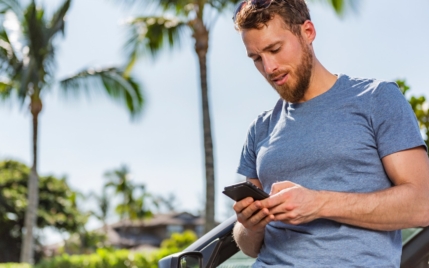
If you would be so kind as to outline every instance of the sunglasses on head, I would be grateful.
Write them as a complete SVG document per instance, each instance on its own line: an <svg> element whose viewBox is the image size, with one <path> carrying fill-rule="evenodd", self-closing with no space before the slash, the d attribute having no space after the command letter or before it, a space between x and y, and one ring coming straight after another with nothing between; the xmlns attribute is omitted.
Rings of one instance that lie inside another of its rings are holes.
<svg viewBox="0 0 429 268"><path fill-rule="evenodd" d="M258 11L260 11L266 9L271 6L272 3L276 1L282 1L286 3L293 11L298 11L286 0L245 0L238 4L238 5L234 13L233 20L235 23L237 14L241 11L244 6L249 5L254 6L255 8L255 12Z"/></svg>

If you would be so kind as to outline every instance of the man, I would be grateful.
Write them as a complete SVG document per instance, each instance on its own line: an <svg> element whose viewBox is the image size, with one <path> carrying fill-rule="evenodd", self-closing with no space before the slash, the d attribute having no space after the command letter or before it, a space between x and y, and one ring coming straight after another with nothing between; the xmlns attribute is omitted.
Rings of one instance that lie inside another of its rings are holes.
<svg viewBox="0 0 429 268"><path fill-rule="evenodd" d="M332 74L317 60L312 47L316 32L304 0L249 0L240 5L234 17L235 26L240 33L248 54L259 71L279 94L281 98L272 110L263 113L252 123L243 149L238 172L256 185L270 193L270 197L262 201L254 201L249 197L234 204L238 222L234 228L234 236L243 253L257 258L254 267L399 267L401 254L401 228L429 225L429 163L425 147L414 114L396 84L371 79L357 79L341 74Z"/></svg>

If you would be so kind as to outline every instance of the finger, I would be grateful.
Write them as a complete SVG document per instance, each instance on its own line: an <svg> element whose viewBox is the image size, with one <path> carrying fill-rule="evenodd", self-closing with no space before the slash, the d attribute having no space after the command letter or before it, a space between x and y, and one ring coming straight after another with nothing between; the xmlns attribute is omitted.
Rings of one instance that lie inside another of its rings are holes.
<svg viewBox="0 0 429 268"><path fill-rule="evenodd" d="M240 214L244 217L243 218L247 220L248 219L252 217L255 213L259 211L261 207L257 205L258 203L256 202L254 202L252 203L244 209L242 210Z"/></svg>
<svg viewBox="0 0 429 268"><path fill-rule="evenodd" d="M271 196L265 199L259 201L260 203L261 208L266 208L270 209L277 206L283 202L287 199L287 197L286 195L285 197L283 192Z"/></svg>
<svg viewBox="0 0 429 268"><path fill-rule="evenodd" d="M233 208L236 213L240 213L247 207L251 204L253 203L253 198L249 197L248 197L236 202L233 206Z"/></svg>
<svg viewBox="0 0 429 268"><path fill-rule="evenodd" d="M264 228L267 223L271 221L274 217L273 215L269 215L269 213L267 209L262 209L256 213L250 218L247 221L241 222L245 228L249 229L253 231L258 231Z"/></svg>
<svg viewBox="0 0 429 268"><path fill-rule="evenodd" d="M282 217L277 217L276 215L275 219L276 221L280 221L287 224L296 225L308 222L309 221L304 219L306 218L291 215L287 214ZM283 218L282 220L278 219L276 218Z"/></svg>
<svg viewBox="0 0 429 268"><path fill-rule="evenodd" d="M270 195L276 194L277 193L284 189L293 187L297 185L298 184L293 183L289 181L283 181L281 182L277 182L273 184L272 185Z"/></svg>
<svg viewBox="0 0 429 268"><path fill-rule="evenodd" d="M258 224L253 227L256 229L260 229L264 228L267 224L275 220L275 219L273 215L269 215L267 216L260 221L259 222Z"/></svg>
<svg viewBox="0 0 429 268"><path fill-rule="evenodd" d="M281 221L288 224L292 224L294 225L298 224L303 223L306 218L295 209L289 210L284 208L284 207L279 206L274 208L269 211L270 215L273 215L275 221Z"/></svg>
<svg viewBox="0 0 429 268"><path fill-rule="evenodd" d="M277 215L289 212L291 210L287 210L284 203L281 204L276 206L269 209L270 214L274 215L275 217L276 215L276 220L278 220L277 217Z"/></svg>
<svg viewBox="0 0 429 268"><path fill-rule="evenodd" d="M271 214L275 215L283 213L287 213L291 211L292 211L297 208L297 207L286 200L276 206L269 208L270 215ZM277 221L277 218L276 219Z"/></svg>
<svg viewBox="0 0 429 268"><path fill-rule="evenodd" d="M249 226L255 226L257 225L268 216L270 215L269 210L265 208L263 209L262 209L253 214L249 219L248 217L248 222L247 220Z"/></svg>

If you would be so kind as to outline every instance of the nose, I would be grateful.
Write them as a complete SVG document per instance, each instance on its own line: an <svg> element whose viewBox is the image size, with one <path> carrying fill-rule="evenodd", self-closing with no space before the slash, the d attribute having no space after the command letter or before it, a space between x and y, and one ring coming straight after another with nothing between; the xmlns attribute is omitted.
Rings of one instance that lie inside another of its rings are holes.
<svg viewBox="0 0 429 268"><path fill-rule="evenodd" d="M267 75L269 75L277 71L278 67L278 65L274 58L272 57L267 56L262 58L264 70Z"/></svg>

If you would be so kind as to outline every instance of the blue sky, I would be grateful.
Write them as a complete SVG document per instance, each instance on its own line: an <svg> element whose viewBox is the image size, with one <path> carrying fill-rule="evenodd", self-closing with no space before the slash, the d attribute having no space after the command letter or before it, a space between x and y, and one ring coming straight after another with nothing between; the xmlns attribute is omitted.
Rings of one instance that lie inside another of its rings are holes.
<svg viewBox="0 0 429 268"><path fill-rule="evenodd" d="M122 163L128 165L136 182L145 184L150 192L165 195L175 193L179 202L179 209L194 212L204 207L204 175L197 63L189 33L185 33L180 48L162 53L156 60L146 57L138 63L133 74L144 87L146 106L140 120L133 122L123 108L100 94L95 94L90 98L70 99L66 100L58 94L57 87L53 86L46 95L43 112L40 117L39 174L67 175L70 186L85 193L92 191L99 192L104 182L103 172L119 167ZM330 9L316 1L310 2L310 12L317 31L317 36L314 45L316 56L332 73L344 73L350 76L376 78L387 80L405 78L411 87L411 94L429 96L428 72L429 68L429 0L390 1L386 0L370 1L361 0L358 14L350 13L343 19L339 19ZM224 186L231 184L242 178L235 173L242 145L249 125L260 112L271 109L279 97L256 70L251 60L247 58L240 36L233 28L231 20L232 11L220 16L211 33L208 67L215 154L217 220L226 218L228 199L220 193ZM112 1L102 0L75 0L67 18L66 37L58 42L57 64L58 68L57 78L61 79L87 67L100 67L125 64L125 58L122 47L126 37L125 27L122 22L131 15L130 11L121 8ZM21 110L16 103L8 104L1 103L0 108L0 159L12 158L31 164L30 115L24 106ZM44 3L50 8L58 5L59 0L49 0Z"/></svg>

